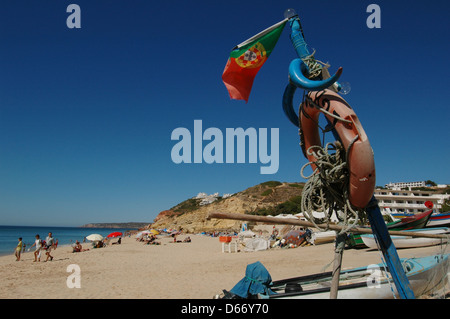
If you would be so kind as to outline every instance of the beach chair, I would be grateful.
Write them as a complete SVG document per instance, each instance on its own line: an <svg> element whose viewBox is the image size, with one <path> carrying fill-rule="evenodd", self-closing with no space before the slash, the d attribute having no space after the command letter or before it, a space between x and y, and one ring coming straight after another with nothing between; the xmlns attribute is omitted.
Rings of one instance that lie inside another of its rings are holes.
<svg viewBox="0 0 450 319"><path fill-rule="evenodd" d="M237 254L238 250L238 244L237 240L230 236L221 236L220 235L219 240L222 244L222 253L226 252L231 253L232 247L234 247L234 250Z"/></svg>

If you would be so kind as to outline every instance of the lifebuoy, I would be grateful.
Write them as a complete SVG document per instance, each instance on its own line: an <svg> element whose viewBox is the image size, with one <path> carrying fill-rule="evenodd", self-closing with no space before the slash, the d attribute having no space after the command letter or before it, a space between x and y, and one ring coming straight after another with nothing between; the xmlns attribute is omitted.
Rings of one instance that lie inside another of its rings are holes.
<svg viewBox="0 0 450 319"><path fill-rule="evenodd" d="M321 109L325 111L324 115L332 125L347 153L347 163L350 176L349 179L349 200L352 205L358 208L365 208L373 196L375 185L375 168L373 151L370 144L367 136L358 118L353 110L347 102L339 95L327 89L326 90L309 92L307 97L301 105L299 113L299 126L301 131L303 152L310 162L314 162L316 160L313 155L309 155L306 151L313 145L321 146L321 141L319 133L318 124L319 115L322 113ZM311 168L315 169L314 164Z"/></svg>

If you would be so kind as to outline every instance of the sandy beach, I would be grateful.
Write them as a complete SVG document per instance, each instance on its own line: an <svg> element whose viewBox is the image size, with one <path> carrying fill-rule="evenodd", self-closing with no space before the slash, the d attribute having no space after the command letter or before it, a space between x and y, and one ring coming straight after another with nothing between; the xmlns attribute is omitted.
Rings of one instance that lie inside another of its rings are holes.
<svg viewBox="0 0 450 319"><path fill-rule="evenodd" d="M132 237L123 238L121 245L113 245L98 249L92 249L87 242L83 248L91 248L88 252L72 253L71 247L59 247L52 252L54 260L46 262L34 262L33 252L25 252L19 262L15 261L14 255L0 257L1 276L0 281L0 298L21 298L100 299L107 298L132 299L210 299L224 289L230 290L238 281L244 277L247 264L259 261L267 268L274 280L320 272L333 261L334 243L290 249L273 249L255 252L222 253L220 239L199 235L189 235L193 241L189 243L173 243L171 237L159 237L160 245L145 245ZM351 268L380 262L380 252L366 249L356 250L352 249L344 251L343 268ZM440 253L441 247L433 247L397 250L401 258L425 256ZM66 270L69 265L78 265L80 270L80 280L81 288L68 288L67 279L73 273ZM180 235L178 239L182 240L187 235ZM326 270L331 270L331 264Z"/></svg>

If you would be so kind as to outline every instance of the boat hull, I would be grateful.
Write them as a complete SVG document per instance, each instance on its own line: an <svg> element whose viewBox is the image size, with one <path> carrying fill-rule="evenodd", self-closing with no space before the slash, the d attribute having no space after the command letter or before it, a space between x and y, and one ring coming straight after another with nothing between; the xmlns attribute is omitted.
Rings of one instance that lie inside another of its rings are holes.
<svg viewBox="0 0 450 319"><path fill-rule="evenodd" d="M388 225L388 229L391 230L405 230L423 228L426 226L430 219L433 212L433 210L429 210L429 211L411 216L406 217L402 218L400 222L398 223L393 223L390 225Z"/></svg>
<svg viewBox="0 0 450 319"><path fill-rule="evenodd" d="M391 279L390 283L384 276L384 268L382 264L378 264L353 269L345 271L341 271L340 280L340 284L338 292L338 299L390 299L399 297L395 286ZM411 288L416 298L440 288L445 287L448 281L449 261L449 254L445 255L436 255L419 258L401 259L402 264L410 283ZM267 299L326 299L330 298L331 277L331 272L282 280L274 282L271 288L277 294L271 295L264 295L260 294L258 298ZM297 283L304 287L302 292L285 292L288 286ZM308 289L308 284L316 283L315 289ZM373 274L382 274L378 277ZM383 278L378 281L375 278Z"/></svg>
<svg viewBox="0 0 450 319"><path fill-rule="evenodd" d="M436 214L431 215L430 219L427 224L426 227L450 227L450 212L446 212L448 213Z"/></svg>
<svg viewBox="0 0 450 319"><path fill-rule="evenodd" d="M448 239L434 238L419 237L399 236L390 236L396 248L407 248L424 247L437 245L448 242ZM407 230L404 232L412 232L428 234L450 234L450 229L443 227L441 228L429 228L419 229ZM374 249L378 248L377 244L373 235L362 235L361 238L365 245L370 248Z"/></svg>
<svg viewBox="0 0 450 319"><path fill-rule="evenodd" d="M416 229L424 228L429 222L433 211L429 209L429 211L415 215L402 218L400 221L394 222L387 224L388 230L397 231L409 230ZM362 234L355 233L349 235L349 239L347 242L348 246L352 248L363 248L367 247L361 237Z"/></svg>
<svg viewBox="0 0 450 319"><path fill-rule="evenodd" d="M334 231L326 231L322 232L313 232L311 235L311 237L310 242L314 245L318 245L327 243L334 242L336 238L336 232Z"/></svg>

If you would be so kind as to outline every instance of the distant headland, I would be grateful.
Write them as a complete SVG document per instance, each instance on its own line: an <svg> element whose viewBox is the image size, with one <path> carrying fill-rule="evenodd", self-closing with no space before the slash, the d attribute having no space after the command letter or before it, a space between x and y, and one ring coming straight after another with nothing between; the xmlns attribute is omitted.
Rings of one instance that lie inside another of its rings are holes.
<svg viewBox="0 0 450 319"><path fill-rule="evenodd" d="M147 227L147 226L152 223L146 222L127 222L123 223L91 223L80 226L80 227L85 228L113 228L132 229L137 229Z"/></svg>

